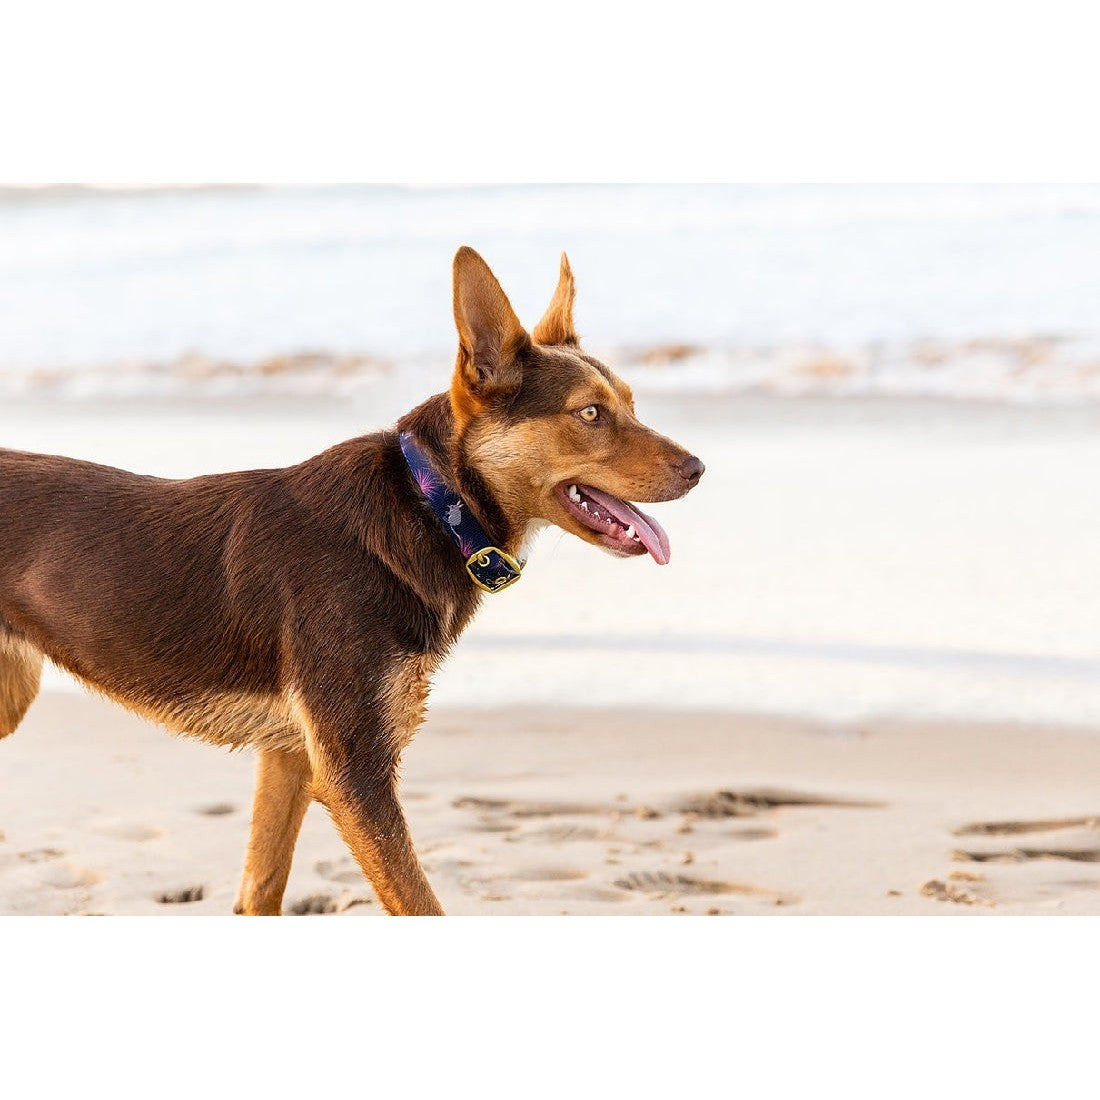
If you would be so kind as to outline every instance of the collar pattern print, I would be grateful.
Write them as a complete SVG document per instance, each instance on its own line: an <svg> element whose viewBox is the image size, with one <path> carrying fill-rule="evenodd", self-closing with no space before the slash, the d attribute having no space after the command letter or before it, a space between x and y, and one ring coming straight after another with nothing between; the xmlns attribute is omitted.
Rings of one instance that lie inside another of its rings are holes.
<svg viewBox="0 0 1100 1100"><path fill-rule="evenodd" d="M446 482L423 449L418 446L409 431L400 434L400 444L405 460L420 491L465 560L467 570L476 585L487 592L497 592L519 579L523 565L501 549L495 547L463 498Z"/></svg>

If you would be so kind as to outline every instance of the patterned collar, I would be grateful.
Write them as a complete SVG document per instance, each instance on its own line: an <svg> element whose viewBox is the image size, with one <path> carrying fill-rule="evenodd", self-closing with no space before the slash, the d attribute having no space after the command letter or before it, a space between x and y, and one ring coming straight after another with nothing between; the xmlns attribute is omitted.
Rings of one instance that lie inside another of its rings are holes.
<svg viewBox="0 0 1100 1100"><path fill-rule="evenodd" d="M432 463L425 451L416 444L410 432L402 432L400 436L401 449L415 481L436 516L463 556L469 576L479 588L489 593L501 591L519 579L524 564L499 548L495 547L465 501L447 483Z"/></svg>

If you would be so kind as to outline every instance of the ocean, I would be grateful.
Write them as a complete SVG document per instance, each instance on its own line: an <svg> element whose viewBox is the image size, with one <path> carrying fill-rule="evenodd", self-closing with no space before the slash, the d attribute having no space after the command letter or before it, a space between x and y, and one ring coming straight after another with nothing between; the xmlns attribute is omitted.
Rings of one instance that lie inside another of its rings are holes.
<svg viewBox="0 0 1100 1100"><path fill-rule="evenodd" d="M577 321L588 348L619 368L641 390L885 395L1051 402L1100 401L1100 186L928 185L531 185L458 189L371 187L89 191L72 188L0 191L0 394L45 393L64 398L279 394L358 395L383 385L414 396L449 367L454 347L449 261L460 243L475 246L495 269L523 321L532 326L552 295L560 250L568 252L578 280Z"/></svg>

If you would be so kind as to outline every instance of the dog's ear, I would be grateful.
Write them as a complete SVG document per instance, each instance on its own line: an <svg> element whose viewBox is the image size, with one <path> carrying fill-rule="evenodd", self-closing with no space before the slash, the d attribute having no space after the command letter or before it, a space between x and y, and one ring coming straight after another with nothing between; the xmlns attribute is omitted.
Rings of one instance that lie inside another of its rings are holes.
<svg viewBox="0 0 1100 1100"><path fill-rule="evenodd" d="M451 392L456 410L473 416L495 401L513 395L521 383L520 355L530 346L531 339L520 323L497 279L479 253L464 245L454 257L454 311L459 340L459 349Z"/></svg>
<svg viewBox="0 0 1100 1100"><path fill-rule="evenodd" d="M563 251L561 258L559 281L548 309L533 331L532 337L536 344L576 346L579 342L573 323L573 309L575 298L575 282L567 256Z"/></svg>

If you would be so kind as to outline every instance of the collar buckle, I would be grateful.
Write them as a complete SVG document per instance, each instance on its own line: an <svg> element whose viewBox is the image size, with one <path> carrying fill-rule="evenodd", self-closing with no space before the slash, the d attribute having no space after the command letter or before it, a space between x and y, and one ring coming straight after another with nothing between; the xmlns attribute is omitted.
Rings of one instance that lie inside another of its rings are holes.
<svg viewBox="0 0 1100 1100"><path fill-rule="evenodd" d="M499 592L513 584L520 579L523 565L508 553L494 546L488 546L471 554L466 563L467 572L476 585L485 592L492 593Z"/></svg>

